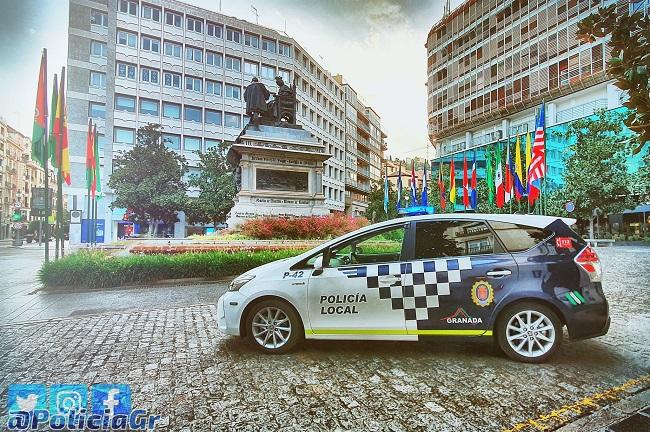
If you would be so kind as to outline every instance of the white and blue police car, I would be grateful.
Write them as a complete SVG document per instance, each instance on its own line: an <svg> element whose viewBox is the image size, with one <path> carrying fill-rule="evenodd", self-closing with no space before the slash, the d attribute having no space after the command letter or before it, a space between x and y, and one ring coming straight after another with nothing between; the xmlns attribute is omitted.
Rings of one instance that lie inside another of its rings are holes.
<svg viewBox="0 0 650 432"><path fill-rule="evenodd" d="M412 216L371 225L337 238L298 256L260 266L235 278L217 305L219 328L227 334L244 337L265 353L285 353L305 339L391 340L415 341L434 336L494 337L501 350L511 358L525 362L544 362L559 348L565 325L572 340L605 335L609 327L608 305L601 284L601 264L594 250L570 228L576 220L549 216L478 214L467 213Z"/></svg>

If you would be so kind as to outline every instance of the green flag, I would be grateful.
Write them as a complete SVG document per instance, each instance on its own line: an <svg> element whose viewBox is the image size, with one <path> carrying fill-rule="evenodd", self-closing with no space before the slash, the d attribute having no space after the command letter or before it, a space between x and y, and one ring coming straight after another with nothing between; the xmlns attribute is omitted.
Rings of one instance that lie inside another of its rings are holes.
<svg viewBox="0 0 650 432"><path fill-rule="evenodd" d="M47 57L46 50L43 50L42 55L38 81L37 91L34 115L31 149L32 158L42 166L45 167L46 149L45 142L47 110Z"/></svg>
<svg viewBox="0 0 650 432"><path fill-rule="evenodd" d="M486 159L486 178L488 193L488 202L493 205L494 202L494 186L493 161L492 152L487 146L485 151Z"/></svg>
<svg viewBox="0 0 650 432"><path fill-rule="evenodd" d="M95 168L94 179L97 197L101 199L101 189L100 166L99 143L98 137L97 126L95 123L93 131L94 137L93 141L94 143Z"/></svg>
<svg viewBox="0 0 650 432"><path fill-rule="evenodd" d="M48 144L49 150L49 154L52 165L56 167L56 134L54 133L54 129L56 121L56 114L58 99L58 83L57 76L58 75L54 74L53 83L53 87L51 101L51 111L52 115L50 117L50 127Z"/></svg>

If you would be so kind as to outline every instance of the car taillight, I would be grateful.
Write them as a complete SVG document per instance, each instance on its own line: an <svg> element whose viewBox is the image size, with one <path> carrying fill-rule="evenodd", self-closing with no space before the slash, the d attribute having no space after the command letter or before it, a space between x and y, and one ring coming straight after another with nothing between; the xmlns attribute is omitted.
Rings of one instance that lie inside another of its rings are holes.
<svg viewBox="0 0 650 432"><path fill-rule="evenodd" d="M602 275L602 267L598 256L594 250L590 246L586 246L574 259L574 261L587 272L592 282L600 282Z"/></svg>

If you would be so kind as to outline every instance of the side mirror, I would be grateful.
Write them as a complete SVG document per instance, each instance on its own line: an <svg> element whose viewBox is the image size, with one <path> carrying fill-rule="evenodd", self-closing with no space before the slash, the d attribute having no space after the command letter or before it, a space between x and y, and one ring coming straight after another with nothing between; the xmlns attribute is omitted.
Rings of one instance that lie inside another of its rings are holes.
<svg viewBox="0 0 650 432"><path fill-rule="evenodd" d="M323 271L323 256L321 255L322 256L317 257L313 264L314 268L312 275L315 276L320 275Z"/></svg>

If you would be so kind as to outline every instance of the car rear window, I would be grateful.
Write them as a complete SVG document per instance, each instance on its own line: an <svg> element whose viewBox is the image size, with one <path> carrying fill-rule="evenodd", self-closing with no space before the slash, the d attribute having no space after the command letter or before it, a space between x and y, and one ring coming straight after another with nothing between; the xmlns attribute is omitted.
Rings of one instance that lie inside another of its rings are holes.
<svg viewBox="0 0 650 432"><path fill-rule="evenodd" d="M508 252L518 252L527 250L535 246L550 237L554 232L541 228L532 227L524 225L501 222L491 220L490 224Z"/></svg>

